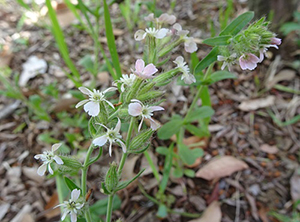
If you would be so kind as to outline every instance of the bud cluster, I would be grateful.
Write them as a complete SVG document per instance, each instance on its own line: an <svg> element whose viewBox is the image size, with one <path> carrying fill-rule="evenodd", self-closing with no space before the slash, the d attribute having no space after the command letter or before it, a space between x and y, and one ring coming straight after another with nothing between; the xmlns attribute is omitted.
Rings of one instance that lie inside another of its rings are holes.
<svg viewBox="0 0 300 222"><path fill-rule="evenodd" d="M276 38L276 34L268 30L269 23L265 21L265 17L251 24L247 29L242 31L237 35L230 39L230 44L225 46L220 46L219 49L220 55L218 55L218 61L224 62L221 68L223 70L227 66L230 70L230 66L238 61L240 66L244 70L248 69L252 70L256 68L258 63L262 62L265 54L270 47L278 48L281 43L281 39Z"/></svg>

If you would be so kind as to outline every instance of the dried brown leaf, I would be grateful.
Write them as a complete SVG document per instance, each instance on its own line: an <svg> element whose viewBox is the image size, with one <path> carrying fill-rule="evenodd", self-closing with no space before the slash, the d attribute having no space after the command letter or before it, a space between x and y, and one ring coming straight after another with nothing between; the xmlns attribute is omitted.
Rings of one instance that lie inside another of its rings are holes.
<svg viewBox="0 0 300 222"><path fill-rule="evenodd" d="M268 144L264 144L260 146L260 149L264 152L270 154L275 154L279 151L277 147L278 146L273 145L275 146L272 146Z"/></svg>
<svg viewBox="0 0 300 222"><path fill-rule="evenodd" d="M188 221L191 222L221 222L222 214L219 202L215 201L213 201L204 212L201 218L196 219Z"/></svg>
<svg viewBox="0 0 300 222"><path fill-rule="evenodd" d="M268 107L274 105L275 101L275 96L274 96L271 95L264 98L257 99L244 101L240 104L238 108L243 111L247 111L256 110L260 108L263 108Z"/></svg>
<svg viewBox="0 0 300 222"><path fill-rule="evenodd" d="M296 201L300 199L300 185L299 187L300 181L300 168L299 168L297 169L296 169L293 175L290 180L291 191L289 192L291 192L291 196L293 201Z"/></svg>
<svg viewBox="0 0 300 222"><path fill-rule="evenodd" d="M198 171L195 176L198 177L208 180L216 179L228 176L237 171L243 170L248 168L248 165L244 162L231 156L221 156L223 157L219 157L212 160Z"/></svg>

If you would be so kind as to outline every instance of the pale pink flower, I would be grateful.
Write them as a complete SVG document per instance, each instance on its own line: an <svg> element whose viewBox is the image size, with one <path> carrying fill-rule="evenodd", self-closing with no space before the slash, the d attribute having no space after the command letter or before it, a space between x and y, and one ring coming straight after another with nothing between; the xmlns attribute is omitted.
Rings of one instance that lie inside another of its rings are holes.
<svg viewBox="0 0 300 222"><path fill-rule="evenodd" d="M53 208L62 207L63 207L63 213L61 219L63 222L64 220L68 214L70 214L71 220L71 222L75 222L77 221L77 217L78 211L80 211L83 207L84 205L85 204L78 200L81 191L77 189L73 189L71 193L71 197L68 201L64 201L63 203L56 206Z"/></svg>
<svg viewBox="0 0 300 222"><path fill-rule="evenodd" d="M147 65L145 68L145 63L142 59L138 59L135 64L135 70L132 70L133 73L137 76L142 79L147 79L154 78L153 76L158 70L152 63Z"/></svg>
<svg viewBox="0 0 300 222"><path fill-rule="evenodd" d="M54 172L53 171L51 167L51 163L55 162L60 165L64 164L63 163L62 159L58 156L53 153L63 144L57 143L59 144L56 144L52 145L52 147L51 151L44 151L43 154L39 154L34 156L35 159L41 159L42 162L43 160L43 164L39 167L37 171L38 175L42 176L45 174L47 167L49 172L49 173L53 175Z"/></svg>
<svg viewBox="0 0 300 222"><path fill-rule="evenodd" d="M178 36L184 40L184 47L186 52L192 53L198 50L197 46L196 42L195 42L193 37L189 37L187 36L189 32L190 31L184 30L182 30L182 28L180 24L177 23L173 25L173 30L174 34L178 35Z"/></svg>
<svg viewBox="0 0 300 222"><path fill-rule="evenodd" d="M127 88L128 88L132 86L136 78L136 75L132 74L128 75L126 74L122 74L122 77L118 80L117 80L113 83L114 87L115 85L116 87L119 82L121 85L121 91L124 92L126 87Z"/></svg>
<svg viewBox="0 0 300 222"><path fill-rule="evenodd" d="M260 61L260 59L258 57L251 53L247 53L249 54L244 54L239 58L239 62L242 69L245 70L247 69L252 70L256 68L257 67L257 63L261 62Z"/></svg>
<svg viewBox="0 0 300 222"><path fill-rule="evenodd" d="M129 104L128 108L128 112L130 115L135 117L140 116L142 117L142 119L137 130L140 131L144 119L149 119L150 123L150 126L152 130L157 130L160 126L153 118L152 120L153 112L156 111L160 111L164 110L164 108L159 106L151 106L145 105L141 102L138 100L134 99L130 101L133 102Z"/></svg>
<svg viewBox="0 0 300 222"><path fill-rule="evenodd" d="M89 115L94 117L98 115L100 112L100 103L103 102L107 103L110 106L114 109L114 107L112 103L105 99L105 94L108 92L113 91L118 89L115 87L110 87L103 91L104 92L99 92L101 91L95 89L92 91L85 87L79 87L79 90L84 94L89 96L89 99L83 100L76 104L75 108L77 108L83 105L84 105L84 109Z"/></svg>
<svg viewBox="0 0 300 222"><path fill-rule="evenodd" d="M159 24L166 23L171 25L175 23L176 19L177 18L173 15L170 15L166 13L161 14L159 17L160 18L154 18L154 14L152 13L150 14L144 18L146 21L150 21L155 22Z"/></svg>
<svg viewBox="0 0 300 222"><path fill-rule="evenodd" d="M144 32L144 30L138 30L134 35L134 37L136 41L140 41L146 38L147 34L148 35L152 36L158 39L163 39L167 34L169 30L170 29L163 28L159 29L153 28L146 28Z"/></svg>
<svg viewBox="0 0 300 222"><path fill-rule="evenodd" d="M181 80L185 80L183 81L187 84L195 83L196 81L195 77L190 72L190 70L186 64L186 62L185 62L183 57L182 56L178 56L180 57L177 57L175 61L172 61L178 66L175 68L179 68L182 73L183 73L181 77Z"/></svg>
<svg viewBox="0 0 300 222"><path fill-rule="evenodd" d="M126 153L126 146L122 140L121 139L122 137L120 133L119 132L121 128L121 122L119 118L118 117L118 121L116 127L111 129L107 128L105 125L97 123L106 129L107 131L105 134L100 136L96 138L92 141L93 144L99 146L103 146L108 140L110 144L109 147L109 154L111 157L112 151L112 143L119 143L121 146L124 153Z"/></svg>
<svg viewBox="0 0 300 222"><path fill-rule="evenodd" d="M270 44L276 46L281 45L282 40L279 38L273 37L272 39L271 37L271 41ZM277 48L278 50L278 47Z"/></svg>
<svg viewBox="0 0 300 222"><path fill-rule="evenodd" d="M237 59L237 55L238 54L234 53L233 54L227 57L225 56L219 55L217 56L217 60L223 62L222 67L221 65L221 70L224 70L226 67L227 66L229 71L231 70L231 66L234 62L235 64L236 57Z"/></svg>

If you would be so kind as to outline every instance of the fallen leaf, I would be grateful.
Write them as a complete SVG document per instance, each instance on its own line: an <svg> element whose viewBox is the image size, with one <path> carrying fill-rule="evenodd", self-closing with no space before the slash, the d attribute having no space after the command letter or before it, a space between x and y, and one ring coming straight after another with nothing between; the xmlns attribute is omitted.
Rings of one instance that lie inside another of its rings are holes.
<svg viewBox="0 0 300 222"><path fill-rule="evenodd" d="M61 211L60 213L60 208L58 207L59 208L54 208L55 206L59 204L58 195L56 192L51 196L50 200L47 203L45 207L45 212L44 216L49 219L54 217L60 215Z"/></svg>
<svg viewBox="0 0 300 222"><path fill-rule="evenodd" d="M47 64L45 60L41 59L40 59L36 56L30 56L26 62L22 65L23 69L23 70L20 76L19 83L20 86L25 86L29 79L34 78L36 75L45 73L47 69Z"/></svg>
<svg viewBox="0 0 300 222"><path fill-rule="evenodd" d="M23 174L28 178L38 183L39 184L40 184L44 181L44 177L39 176L37 173L37 168L33 167L23 167L22 170L23 170Z"/></svg>
<svg viewBox="0 0 300 222"><path fill-rule="evenodd" d="M286 69L282 70L271 79L269 80L268 81L266 84L267 89L271 89L273 86L279 82L284 81L289 81L294 79L296 74L296 71L289 69Z"/></svg>
<svg viewBox="0 0 300 222"><path fill-rule="evenodd" d="M231 156L224 156L216 158L213 159L207 164L198 171L195 176L198 177L208 180L216 179L228 176L237 171L243 170L248 168L248 165L244 162Z"/></svg>
<svg viewBox="0 0 300 222"><path fill-rule="evenodd" d="M299 200L300 198L300 185L299 187L300 181L300 168L299 168L297 169L296 169L293 175L290 180L291 192L290 190L291 194L292 200L295 202ZM298 210L299 208L299 204L297 208Z"/></svg>
<svg viewBox="0 0 300 222"><path fill-rule="evenodd" d="M278 146L273 145L275 146L271 146L268 144L264 144L260 146L260 149L264 152L270 154L275 154L279 151L277 147Z"/></svg>
<svg viewBox="0 0 300 222"><path fill-rule="evenodd" d="M13 55L8 45L4 45L3 47L2 45L2 49L0 53L0 68L3 68L8 67L13 56Z"/></svg>
<svg viewBox="0 0 300 222"><path fill-rule="evenodd" d="M251 213L253 217L254 217L256 221L259 221L258 211L256 206L256 202L254 198L254 197L247 193L245 193L246 199L247 197L248 202L250 205L251 209Z"/></svg>
<svg viewBox="0 0 300 222"><path fill-rule="evenodd" d="M275 96L271 96L271 95L264 98L257 99L244 101L240 104L238 108L243 111L247 111L256 110L260 108L263 108L268 107L274 105L275 101Z"/></svg>
<svg viewBox="0 0 300 222"><path fill-rule="evenodd" d="M188 221L191 222L221 222L222 214L219 202L215 201L213 201L204 212L201 218L196 219Z"/></svg>
<svg viewBox="0 0 300 222"><path fill-rule="evenodd" d="M27 217L28 213L30 213L32 209L32 206L28 204L26 204L18 213L11 221L12 222L22 222L24 221L24 217Z"/></svg>
<svg viewBox="0 0 300 222"><path fill-rule="evenodd" d="M3 219L5 215L8 211L10 207L10 204L6 203L2 204L0 206L0 220L2 220Z"/></svg>
<svg viewBox="0 0 300 222"><path fill-rule="evenodd" d="M125 180L129 180L133 178L136 174L134 173L134 169L137 159L138 161L139 156L135 156L131 158L126 160L126 161L123 168L122 174L122 178L123 182Z"/></svg>

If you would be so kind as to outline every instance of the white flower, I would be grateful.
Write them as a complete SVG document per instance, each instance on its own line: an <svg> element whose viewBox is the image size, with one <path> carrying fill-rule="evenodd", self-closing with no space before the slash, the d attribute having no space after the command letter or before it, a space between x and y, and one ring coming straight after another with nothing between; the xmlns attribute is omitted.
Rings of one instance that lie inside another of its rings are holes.
<svg viewBox="0 0 300 222"><path fill-rule="evenodd" d="M152 36L158 39L160 39L164 38L167 34L169 30L170 29L163 28L159 29L153 28L146 28L144 32L144 30L139 30L135 33L134 37L136 41L140 41L144 39L148 35Z"/></svg>
<svg viewBox="0 0 300 222"><path fill-rule="evenodd" d="M132 116L136 117L137 116L141 116L142 118L138 128L138 132L141 129L144 118L149 119L150 121L150 125L152 130L156 130L161 126L156 121L151 118L153 116L153 112L155 111L159 111L164 110L164 108L159 106L153 106L143 105L143 103L138 100L134 99L130 101L133 102L129 104L128 109L128 113Z"/></svg>
<svg viewBox="0 0 300 222"><path fill-rule="evenodd" d="M43 164L39 167L37 171L38 175L43 176L45 173L48 166L48 169L49 173L53 175L53 171L51 167L51 163L52 163L55 161L57 164L62 165L63 163L62 159L58 156L53 153L62 145L59 143L53 145L51 151L44 151L43 154L39 154L34 156L35 159L41 159L43 162Z"/></svg>
<svg viewBox="0 0 300 222"><path fill-rule="evenodd" d="M190 31L184 30L182 30L182 28L180 24L177 23L173 25L174 33L184 40L184 47L186 52L192 53L198 50L197 45L195 42L193 37L189 37L187 36L189 32Z"/></svg>
<svg viewBox="0 0 300 222"><path fill-rule="evenodd" d="M235 61L237 57L237 55L238 54L234 53L233 54L227 57L220 55L217 56L217 60L223 62L222 67L221 65L221 70L224 70L226 66L227 66L230 72L230 68L232 67L230 67Z"/></svg>
<svg viewBox="0 0 300 222"><path fill-rule="evenodd" d="M84 105L84 109L89 115L94 117L98 115L100 111L100 104L101 102L105 102L109 105L114 109L114 107L112 103L105 99L105 94L108 92L113 91L118 89L115 87L110 87L102 92L101 92L98 90L94 89L93 92L87 88L85 87L79 87L79 90L84 94L88 95L89 97L90 98L79 102L75 107L76 108L80 107L80 106Z"/></svg>
<svg viewBox="0 0 300 222"><path fill-rule="evenodd" d="M154 14L152 13L150 14L144 18L146 21L150 21L155 22L158 24L161 24L166 23L171 25L175 23L176 19L177 18L173 15L170 15L166 13L161 14L159 17L160 18L154 18Z"/></svg>
<svg viewBox="0 0 300 222"><path fill-rule="evenodd" d="M93 144L99 146L103 146L108 140L110 143L109 150L109 154L111 157L112 151L112 143L116 143L116 142L120 144L124 153L126 153L126 146L121 139L122 137L119 132L121 127L121 122L119 118L118 117L118 122L115 128L113 129L108 129L105 125L101 124L98 125L100 125L106 129L108 131L103 135L102 135L99 137L95 138L92 142Z"/></svg>
<svg viewBox="0 0 300 222"><path fill-rule="evenodd" d="M71 222L76 222L77 220L77 215L80 210L81 210L84 205L84 203L78 202L78 199L80 195L80 190L76 189L73 189L71 193L71 199L67 200L69 201L63 201L65 202L54 207L63 207L63 214L61 218L62 222L65 219L68 214L70 214L71 218Z"/></svg>
<svg viewBox="0 0 300 222"><path fill-rule="evenodd" d="M182 71L183 75L182 74L181 80L185 80L183 81L187 84L190 84L196 82L195 76L190 73L190 70L186 64L186 62L185 62L183 57L182 56L178 56L180 57L177 57L175 61L173 61L173 62L178 65L177 66L176 68L178 68Z"/></svg>
<svg viewBox="0 0 300 222"><path fill-rule="evenodd" d="M118 80L114 82L114 86L117 86L117 83L121 83L121 91L124 92L125 90L125 85L126 87L130 87L132 86L135 79L136 79L136 75L132 74L128 75L126 74L122 74L122 77Z"/></svg>

